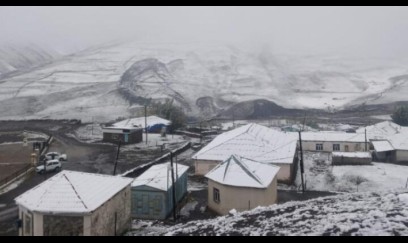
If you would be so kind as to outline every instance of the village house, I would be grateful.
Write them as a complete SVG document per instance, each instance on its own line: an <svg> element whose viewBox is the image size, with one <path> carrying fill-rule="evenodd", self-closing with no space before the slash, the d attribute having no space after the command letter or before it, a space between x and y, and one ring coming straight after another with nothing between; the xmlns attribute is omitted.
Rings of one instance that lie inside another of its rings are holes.
<svg viewBox="0 0 408 243"><path fill-rule="evenodd" d="M251 123L222 134L218 136L206 146L191 157L195 162L195 175L204 175L216 166L227 159L233 154L261 162L273 164L281 167L277 176L278 181L290 183L294 177L296 172L297 158L297 143L298 139L297 134L283 132L271 129L261 125Z"/></svg>
<svg viewBox="0 0 408 243"><path fill-rule="evenodd" d="M301 132L302 142L302 148L304 151L325 152L361 152L365 151L365 147L367 143L367 151L369 146L368 141L366 142L365 135L363 134L352 133L334 132Z"/></svg>
<svg viewBox="0 0 408 243"><path fill-rule="evenodd" d="M224 215L233 209L240 211L250 210L259 206L268 206L277 202L277 175L280 169L279 167L271 164L264 163L241 157L237 155L232 155L225 161L218 165L205 176L208 180L208 207L219 214Z"/></svg>
<svg viewBox="0 0 408 243"><path fill-rule="evenodd" d="M173 210L173 196L172 192L173 188L172 180L171 176L170 163L167 163L155 165L150 168L140 176L133 181L132 186L132 218L151 219L165 219L170 215ZM187 176L188 166L178 164L174 164L174 171L176 198L176 203L180 201L187 193Z"/></svg>
<svg viewBox="0 0 408 243"><path fill-rule="evenodd" d="M131 220L131 204L130 198L131 194L130 185L133 179L129 178L70 171L62 171L39 185L21 195L15 199L19 209L19 217L21 224L19 231L19 236L100 236L104 235L109 236L120 235L130 228Z"/></svg>

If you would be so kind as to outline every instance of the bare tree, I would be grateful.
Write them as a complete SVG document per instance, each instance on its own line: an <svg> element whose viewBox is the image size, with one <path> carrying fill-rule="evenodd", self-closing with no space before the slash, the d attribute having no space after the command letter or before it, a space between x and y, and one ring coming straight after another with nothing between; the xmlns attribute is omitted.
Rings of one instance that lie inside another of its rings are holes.
<svg viewBox="0 0 408 243"><path fill-rule="evenodd" d="M350 175L348 176L347 177L347 178L351 183L355 184L357 188L357 193L358 191L358 189L359 185L363 183L364 182L368 181L365 177L358 175Z"/></svg>

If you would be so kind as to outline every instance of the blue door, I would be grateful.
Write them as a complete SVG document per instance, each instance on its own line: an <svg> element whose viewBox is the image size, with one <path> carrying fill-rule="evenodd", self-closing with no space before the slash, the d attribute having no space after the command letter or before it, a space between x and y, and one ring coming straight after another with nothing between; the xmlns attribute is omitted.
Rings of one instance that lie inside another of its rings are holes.
<svg viewBox="0 0 408 243"><path fill-rule="evenodd" d="M128 134L124 134L124 139L125 143L128 143Z"/></svg>

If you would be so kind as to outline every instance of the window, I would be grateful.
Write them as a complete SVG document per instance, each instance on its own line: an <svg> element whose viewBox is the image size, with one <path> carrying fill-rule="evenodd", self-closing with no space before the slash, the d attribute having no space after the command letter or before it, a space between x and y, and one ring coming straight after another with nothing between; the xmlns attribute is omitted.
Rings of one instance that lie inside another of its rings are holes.
<svg viewBox="0 0 408 243"><path fill-rule="evenodd" d="M215 188L213 188L213 198L214 202L219 203L220 203L220 194L219 189Z"/></svg>
<svg viewBox="0 0 408 243"><path fill-rule="evenodd" d="M340 151L340 144L333 144L333 151Z"/></svg>
<svg viewBox="0 0 408 243"><path fill-rule="evenodd" d="M323 144L316 144L316 151L322 151L323 149Z"/></svg>
<svg viewBox="0 0 408 243"><path fill-rule="evenodd" d="M32 234L32 220L30 215L26 214L24 214L24 235L27 236L31 236Z"/></svg>

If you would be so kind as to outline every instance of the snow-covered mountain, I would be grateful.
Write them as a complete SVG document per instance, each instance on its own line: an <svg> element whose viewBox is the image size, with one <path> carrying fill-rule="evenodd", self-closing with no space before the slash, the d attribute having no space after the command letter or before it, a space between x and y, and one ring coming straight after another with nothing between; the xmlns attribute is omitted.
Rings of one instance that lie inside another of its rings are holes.
<svg viewBox="0 0 408 243"><path fill-rule="evenodd" d="M28 69L32 67L41 65L51 61L61 56L58 52L49 48L44 48L37 45L31 44L27 44L23 45L21 44L15 45L11 45L10 44L6 45L0 46L0 75L4 75L11 72L15 71L24 70Z"/></svg>
<svg viewBox="0 0 408 243"><path fill-rule="evenodd" d="M408 100L406 93L408 89L408 69L403 60L365 58L359 59L349 59L332 56L305 56L279 55L265 49L260 50L217 44L187 43L134 43L113 44L95 47L79 53L61 58L56 61L21 74L0 78L0 119L57 118L77 118L88 120L94 117L102 121L131 116L138 111L138 106L146 99L163 100L170 97L190 115L202 115L208 117L239 102L250 102L254 100L268 100L286 108L296 108L341 109L349 105L374 102L391 102L395 100Z"/></svg>
<svg viewBox="0 0 408 243"><path fill-rule="evenodd" d="M208 220L194 221L169 227L152 227L152 230L145 232L145 235L234 235L257 236L261 235L268 236L278 235L283 236L307 235L314 236L348 236L353 235L362 236L408 236L408 192L399 192L367 193L356 193L320 198L302 202L291 202L280 205L275 205L267 207L259 207L250 211L239 213L233 213L229 215Z"/></svg>

